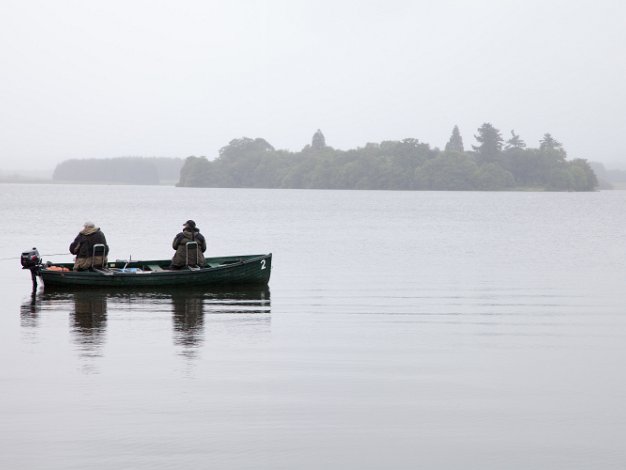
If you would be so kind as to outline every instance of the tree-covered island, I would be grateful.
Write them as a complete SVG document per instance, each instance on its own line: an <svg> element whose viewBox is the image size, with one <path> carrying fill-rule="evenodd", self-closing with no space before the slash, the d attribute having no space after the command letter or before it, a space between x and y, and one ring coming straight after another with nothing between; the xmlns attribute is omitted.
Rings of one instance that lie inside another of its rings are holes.
<svg viewBox="0 0 626 470"><path fill-rule="evenodd" d="M53 182L68 183L88 183L145 185L174 184L178 179L183 162L182 158L150 157L119 157L104 159L72 159L63 161L56 166L52 176Z"/></svg>
<svg viewBox="0 0 626 470"><path fill-rule="evenodd" d="M441 190L518 190L593 191L598 185L597 177L585 159L567 160L567 154L561 143L546 132L536 148L529 148L514 131L506 141L498 130L486 122L476 131L476 144L466 151L457 125L443 151L413 138L373 143L352 150L338 150L327 145L322 132L318 130L313 136L311 144L296 152L276 149L262 138L242 138L233 140L219 151L219 157L212 161L204 157L188 157L181 168L178 186L193 187L305 188L316 189Z"/></svg>

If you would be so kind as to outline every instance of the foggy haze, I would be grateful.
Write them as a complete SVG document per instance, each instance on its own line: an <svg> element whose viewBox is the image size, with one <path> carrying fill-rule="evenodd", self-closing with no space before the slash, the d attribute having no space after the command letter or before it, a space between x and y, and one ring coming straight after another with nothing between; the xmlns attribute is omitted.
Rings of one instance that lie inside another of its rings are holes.
<svg viewBox="0 0 626 470"><path fill-rule="evenodd" d="M0 51L3 67L0 95L0 169L49 169L69 158L107 158L130 155L180 157L205 155L214 159L219 149L238 136L262 137L277 148L300 150L321 127L330 146L347 149L373 141L411 137L443 148L455 123L469 147L480 124L490 121L507 138L512 128L530 145L535 145L546 131L561 141L571 158L584 158L626 168L621 141L625 119L626 92L623 84L626 73L624 57L626 4L618 1L569 2L457 1L317 1L166 2L162 1L57 2L4 0L0 7Z"/></svg>

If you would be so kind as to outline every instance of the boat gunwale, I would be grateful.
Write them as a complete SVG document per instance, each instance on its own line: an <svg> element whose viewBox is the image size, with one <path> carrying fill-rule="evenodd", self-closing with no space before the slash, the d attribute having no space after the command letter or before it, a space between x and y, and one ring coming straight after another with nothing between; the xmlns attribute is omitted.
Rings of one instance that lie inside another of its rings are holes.
<svg viewBox="0 0 626 470"><path fill-rule="evenodd" d="M186 278L186 282L199 283L208 275L230 270L237 270L247 265L253 264L263 260L268 260L267 266L268 272L257 280L253 279L247 280L236 279L231 280L225 279L213 280L207 277L207 284L220 283L224 284L233 283L261 283L268 284L271 271L271 265L272 253L258 255L229 256L206 258L206 263L213 261L233 261L215 266L206 266L194 269L162 270L155 271L133 272L94 270L96 271L66 271L48 270L45 266L41 266L38 274L44 285L50 283L55 285L93 287L134 287L138 285L149 286L152 278L156 282L166 283L168 279L172 279L173 285L185 285L181 280ZM152 264L160 266L170 261L162 259L160 260L137 260L127 264L134 266L148 266ZM53 266L72 267L74 263L55 263ZM123 259L107 265L125 263ZM124 284L127 280L131 284ZM260 272L266 268L260 268Z"/></svg>
<svg viewBox="0 0 626 470"><path fill-rule="evenodd" d="M59 275L66 276L70 274L85 277L116 276L159 275L184 274L199 273L209 271L214 271L231 267L247 264L265 259L272 258L272 253L261 255L251 255L207 258L206 262L212 259L233 259L238 261L226 264L221 264L217 266L206 266L195 269L187 269L183 268L174 270L170 270L164 269L160 271L146 271L139 274L135 272L113 271L109 274L100 270L93 271L89 270L81 271L65 271L49 270L46 266L42 266L39 270L40 273L45 272L46 275ZM159 263L169 262L169 260L136 260L128 264L147 266L152 265L159 265ZM53 263L52 266L69 267L73 266L73 263ZM106 264L112 264L111 262Z"/></svg>

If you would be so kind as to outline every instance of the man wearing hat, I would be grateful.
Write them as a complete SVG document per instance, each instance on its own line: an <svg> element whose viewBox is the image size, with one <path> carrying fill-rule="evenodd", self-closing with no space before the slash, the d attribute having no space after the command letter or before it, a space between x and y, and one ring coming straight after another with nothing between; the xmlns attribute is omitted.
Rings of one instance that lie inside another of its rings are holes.
<svg viewBox="0 0 626 470"><path fill-rule="evenodd" d="M204 267L205 259L203 254L206 250L206 241L203 235L199 233L200 231L193 220L188 220L183 226L183 231L177 234L173 241L172 246L176 252L171 262L170 269L180 269L186 266L197 266Z"/></svg>
<svg viewBox="0 0 626 470"><path fill-rule="evenodd" d="M109 250L104 233L92 222L84 222L83 228L79 233L73 242L70 244L69 251L76 256L74 267L75 271L89 270L92 266L104 266L107 261L107 257ZM105 249L103 257L101 253L94 257L94 245L104 245Z"/></svg>

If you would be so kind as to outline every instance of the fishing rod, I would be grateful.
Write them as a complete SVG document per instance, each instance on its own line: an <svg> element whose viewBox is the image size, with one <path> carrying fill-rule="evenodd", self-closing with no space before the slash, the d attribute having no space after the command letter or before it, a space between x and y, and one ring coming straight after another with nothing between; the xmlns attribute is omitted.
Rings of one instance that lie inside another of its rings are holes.
<svg viewBox="0 0 626 470"><path fill-rule="evenodd" d="M58 256L71 255L67 252L63 253L60 253L44 254L39 255L42 257ZM12 257L0 258L0 261L5 261L12 260L21 259L21 256L17 256L19 257Z"/></svg>

